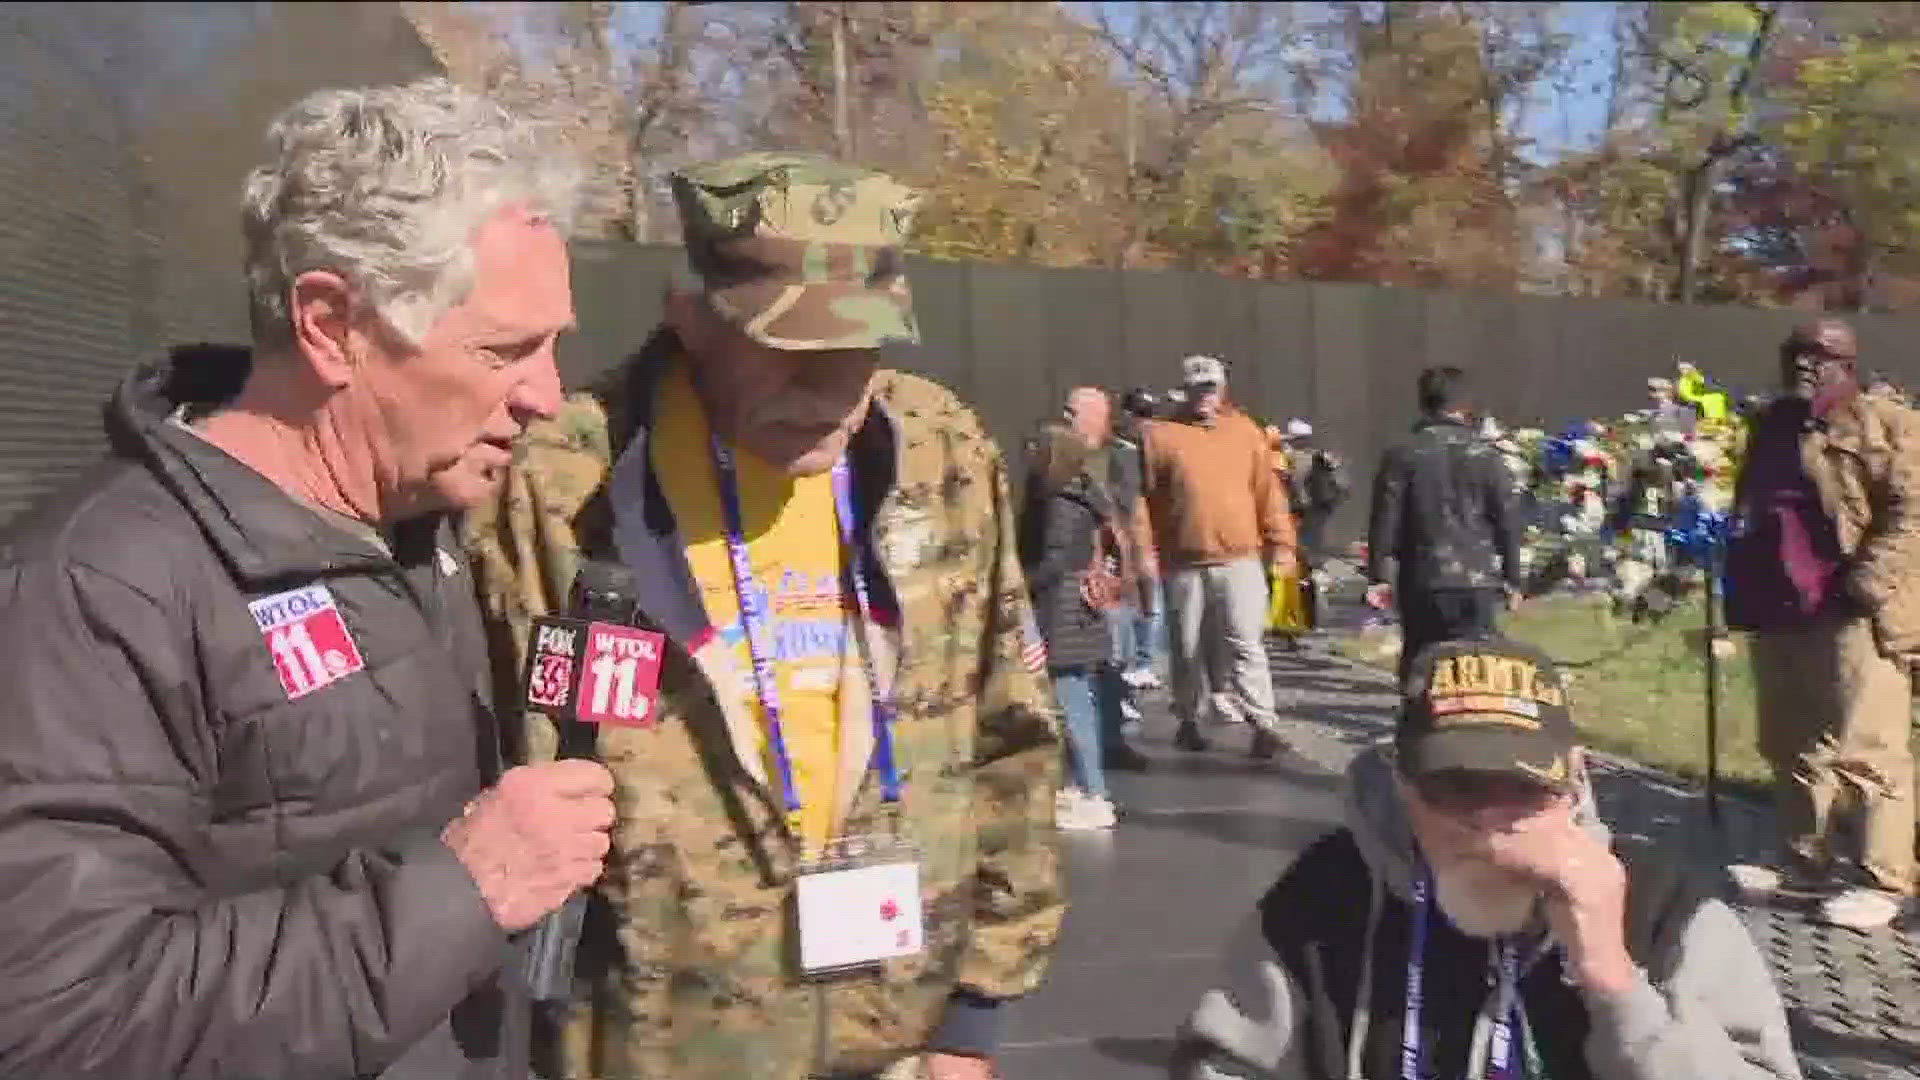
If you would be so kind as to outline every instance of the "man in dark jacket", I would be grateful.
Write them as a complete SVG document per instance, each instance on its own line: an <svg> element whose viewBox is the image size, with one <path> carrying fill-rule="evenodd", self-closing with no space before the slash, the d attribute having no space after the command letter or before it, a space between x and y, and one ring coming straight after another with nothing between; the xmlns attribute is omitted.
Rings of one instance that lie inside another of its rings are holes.
<svg viewBox="0 0 1920 1080"><path fill-rule="evenodd" d="M1376 476L1368 541L1369 605L1382 609L1397 600L1402 626L1401 677L1422 648L1437 641L1490 636L1503 593L1517 600L1521 581L1519 546L1521 535L1508 475L1497 450L1470 427L1466 374L1456 367L1440 367L1423 370L1417 386L1422 417L1409 441L1387 451Z"/></svg>
<svg viewBox="0 0 1920 1080"><path fill-rule="evenodd" d="M1562 681L1546 656L1526 646L1490 641L1442 643L1421 656L1408 682L1396 744L1362 753L1349 769L1345 826L1310 846L1265 897L1228 948L1226 984L1206 993L1184 1026L1173 1066L1175 1080L1385 1080L1403 1077L1552 1077L1561 1080L1795 1080L1800 1077L1782 1004L1761 954L1734 911L1680 864L1642 841L1615 841L1595 812Z"/></svg>
<svg viewBox="0 0 1920 1080"><path fill-rule="evenodd" d="M599 875L613 813L605 768L582 760L501 772L484 636L469 572L443 514L492 493L523 425L559 406L554 340L572 321L565 243L566 189L519 121L438 79L404 87L316 93L274 124L271 159L249 177L244 201L255 347L188 350L132 374L110 407L111 459L23 520L0 542L0 636L8 662L0 703L0 1075L52 1080L233 1077L512 1080L526 1075L527 1015L509 940Z"/></svg>

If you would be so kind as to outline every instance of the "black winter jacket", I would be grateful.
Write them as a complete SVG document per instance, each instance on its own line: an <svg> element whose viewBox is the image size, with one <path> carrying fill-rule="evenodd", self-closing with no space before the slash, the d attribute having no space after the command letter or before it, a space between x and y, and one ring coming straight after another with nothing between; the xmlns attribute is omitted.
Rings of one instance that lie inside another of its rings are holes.
<svg viewBox="0 0 1920 1080"><path fill-rule="evenodd" d="M1436 417L1417 424L1410 440L1387 451L1376 475L1369 538L1369 578L1376 582L1392 582L1402 592L1456 589L1520 588L1522 582L1519 550L1521 531L1508 473L1497 450L1460 421Z"/></svg>
<svg viewBox="0 0 1920 1080"><path fill-rule="evenodd" d="M421 519L393 530L391 555L327 521L189 430L170 422L164 369L138 371L117 395L108 420L116 454L0 538L0 844L0 1075L44 1080L198 1078L498 1080L525 1076L526 1010L505 965L513 953L467 872L437 836L499 766L482 632L468 572L444 522Z"/></svg>
<svg viewBox="0 0 1920 1080"><path fill-rule="evenodd" d="M1037 478L1030 483L1019 531L1023 564L1032 598L1036 624L1047 646L1049 666L1060 668L1092 666L1107 661L1110 647L1103 614L1087 605L1080 587L1095 555L1095 535L1111 519L1112 505L1104 489L1082 473L1049 495Z"/></svg>

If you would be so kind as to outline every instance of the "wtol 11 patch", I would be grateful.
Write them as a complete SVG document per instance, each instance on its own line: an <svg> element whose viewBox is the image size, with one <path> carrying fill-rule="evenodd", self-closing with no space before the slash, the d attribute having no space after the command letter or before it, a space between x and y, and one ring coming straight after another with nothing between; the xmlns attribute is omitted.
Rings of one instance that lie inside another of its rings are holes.
<svg viewBox="0 0 1920 1080"><path fill-rule="evenodd" d="M248 606L265 640L283 689L292 701L365 668L364 661L327 587L317 584L253 600Z"/></svg>

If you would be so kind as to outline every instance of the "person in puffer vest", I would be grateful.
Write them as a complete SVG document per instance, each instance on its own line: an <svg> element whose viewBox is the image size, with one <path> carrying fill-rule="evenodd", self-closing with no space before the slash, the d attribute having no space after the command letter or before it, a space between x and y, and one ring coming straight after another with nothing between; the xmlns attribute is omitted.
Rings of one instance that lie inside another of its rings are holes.
<svg viewBox="0 0 1920 1080"><path fill-rule="evenodd" d="M1182 1028L1171 1074L1179 1080L1457 1078L1512 1080L1771 1080L1800 1077L1782 1005L1760 953L1732 910L1678 865L1609 836L1594 809L1562 682L1546 655L1508 641L1455 641L1432 646L1416 660L1395 742L1360 755L1348 772L1347 825L1312 845L1264 898L1230 948L1226 984L1207 992Z"/></svg>

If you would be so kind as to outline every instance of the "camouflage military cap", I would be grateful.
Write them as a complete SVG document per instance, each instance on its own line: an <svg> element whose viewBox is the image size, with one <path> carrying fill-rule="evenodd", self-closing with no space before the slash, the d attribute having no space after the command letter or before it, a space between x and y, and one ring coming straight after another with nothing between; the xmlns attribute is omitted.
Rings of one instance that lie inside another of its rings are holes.
<svg viewBox="0 0 1920 1080"><path fill-rule="evenodd" d="M774 348L795 351L873 348L890 342L918 342L902 251L917 198L914 192L884 174L810 155L790 153L755 153L680 169L671 177L688 256L717 312L755 341Z"/></svg>

